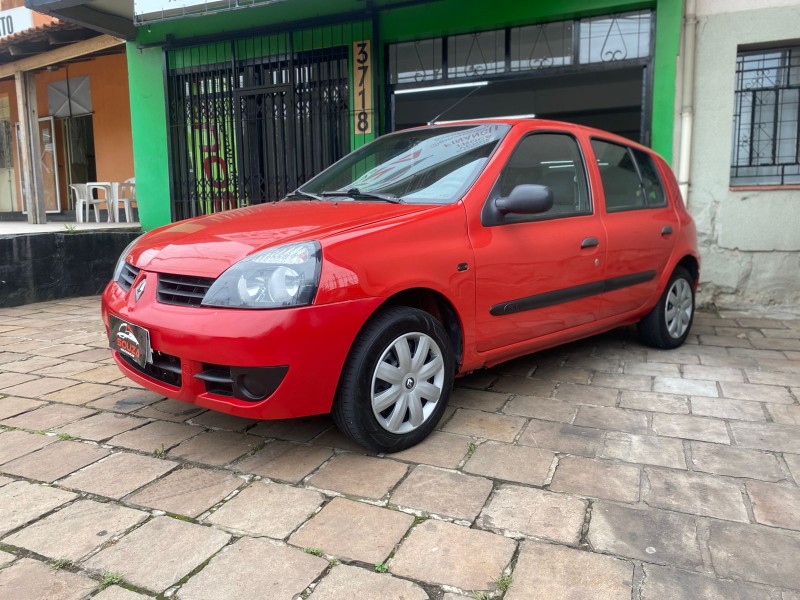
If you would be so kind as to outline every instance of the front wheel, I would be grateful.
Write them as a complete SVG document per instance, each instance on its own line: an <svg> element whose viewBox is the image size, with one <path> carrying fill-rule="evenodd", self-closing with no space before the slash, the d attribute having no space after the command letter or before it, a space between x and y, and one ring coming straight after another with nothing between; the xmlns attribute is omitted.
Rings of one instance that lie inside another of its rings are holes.
<svg viewBox="0 0 800 600"><path fill-rule="evenodd" d="M683 344L688 335L693 321L695 300L694 281L691 275L685 268L678 266L673 273L657 305L639 322L639 331L642 342L655 348L666 349L673 349Z"/></svg>
<svg viewBox="0 0 800 600"><path fill-rule="evenodd" d="M419 443L434 429L441 418L451 393L454 375L454 361L448 337L441 323L427 312L407 307L391 307L380 312L368 322L357 338L345 364L332 411L333 419L341 431L356 442L375 451L388 453L397 452Z"/></svg>

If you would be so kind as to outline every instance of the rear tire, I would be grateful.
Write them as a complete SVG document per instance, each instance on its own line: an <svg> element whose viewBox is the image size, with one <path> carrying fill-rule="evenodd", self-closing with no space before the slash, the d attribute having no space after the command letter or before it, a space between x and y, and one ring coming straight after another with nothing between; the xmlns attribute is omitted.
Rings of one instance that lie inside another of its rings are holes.
<svg viewBox="0 0 800 600"><path fill-rule="evenodd" d="M656 305L639 323L638 327L641 341L648 346L661 349L672 349L681 346L688 336L693 321L695 304L695 283L690 273L683 266L678 266L674 271L661 297Z"/></svg>
<svg viewBox="0 0 800 600"><path fill-rule="evenodd" d="M343 433L357 443L377 452L394 453L417 444L431 433L442 417L452 389L454 376L454 360L449 339L441 323L426 311L408 307L390 307L378 313L368 321L356 339L345 364L331 413L335 423Z"/></svg>

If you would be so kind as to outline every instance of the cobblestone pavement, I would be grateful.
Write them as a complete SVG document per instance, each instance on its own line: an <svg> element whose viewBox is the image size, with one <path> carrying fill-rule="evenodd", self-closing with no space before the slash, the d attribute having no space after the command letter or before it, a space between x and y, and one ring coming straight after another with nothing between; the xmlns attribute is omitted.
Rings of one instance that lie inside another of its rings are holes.
<svg viewBox="0 0 800 600"><path fill-rule="evenodd" d="M0 597L16 600L64 599L132 600L155 596L185 599L267 598L452 600L475 598L800 599L800 320L756 319L743 313L698 314L689 344L672 352L647 350L628 328L532 356L460 379L440 429L421 445L393 456L371 456L342 438L327 417L257 423L162 399L121 377L109 355L99 319L99 298L91 297L0 310Z"/></svg>

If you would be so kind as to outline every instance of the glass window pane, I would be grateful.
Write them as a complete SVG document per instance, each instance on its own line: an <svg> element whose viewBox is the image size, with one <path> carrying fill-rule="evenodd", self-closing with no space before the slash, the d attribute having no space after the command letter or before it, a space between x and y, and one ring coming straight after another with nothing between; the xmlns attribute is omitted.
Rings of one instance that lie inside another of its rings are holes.
<svg viewBox="0 0 800 600"><path fill-rule="evenodd" d="M478 77L487 75L503 73L505 69L505 30L492 31L448 37L448 76L453 78L468 77Z"/></svg>
<svg viewBox="0 0 800 600"><path fill-rule="evenodd" d="M442 79L442 38L436 38L389 45L389 57L390 80L391 84L418 83Z"/></svg>
<svg viewBox="0 0 800 600"><path fill-rule="evenodd" d="M588 192L584 167L576 140L569 135L559 134L533 134L522 140L517 147L502 172L499 180L501 197L507 197L517 185L534 184L549 186L553 194L553 207L547 212L535 217L527 216L521 220L530 220L586 214L591 214L591 204Z"/></svg>
<svg viewBox="0 0 800 600"><path fill-rule="evenodd" d="M572 40L573 22L549 23L511 29L510 37L511 71L522 71L564 66L572 64Z"/></svg>
<svg viewBox="0 0 800 600"><path fill-rule="evenodd" d="M604 62L612 62L649 57L652 11L641 11L639 12L597 17L580 20L580 46L579 59L581 64Z"/></svg>
<svg viewBox="0 0 800 600"><path fill-rule="evenodd" d="M626 210L645 208L645 199L638 175L630 152L627 147L598 140L592 140L591 144L598 164L604 191L606 208L608 212L616 212Z"/></svg>
<svg viewBox="0 0 800 600"><path fill-rule="evenodd" d="M647 153L637 149L631 149L638 165L645 194L646 204L650 207L666 206L666 198L657 169L652 157Z"/></svg>

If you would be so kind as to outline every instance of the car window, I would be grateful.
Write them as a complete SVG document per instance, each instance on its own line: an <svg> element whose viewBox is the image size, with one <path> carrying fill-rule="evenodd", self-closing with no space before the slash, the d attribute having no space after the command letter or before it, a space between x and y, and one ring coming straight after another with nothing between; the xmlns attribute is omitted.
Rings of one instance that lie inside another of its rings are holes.
<svg viewBox="0 0 800 600"><path fill-rule="evenodd" d="M648 207L654 207L665 206L667 203L665 193L659 177L655 163L652 157L647 153L637 149L632 149L633 154L638 165L645 194L645 200Z"/></svg>
<svg viewBox="0 0 800 600"><path fill-rule="evenodd" d="M551 189L553 196L553 207L547 212L535 215L520 216L512 221L525 220L535 220L587 214L591 214L592 210L583 160L576 140L571 135L552 133L535 133L524 138L518 145L501 173L493 193L493 197L507 197L516 186L528 184L544 185Z"/></svg>
<svg viewBox="0 0 800 600"><path fill-rule="evenodd" d="M605 141L594 139L591 143L598 165L605 195L606 210L610 212L646 208L645 196L632 155L627 147Z"/></svg>

